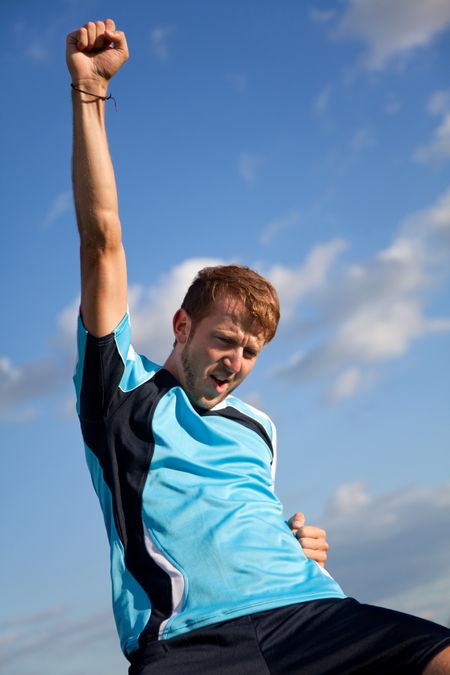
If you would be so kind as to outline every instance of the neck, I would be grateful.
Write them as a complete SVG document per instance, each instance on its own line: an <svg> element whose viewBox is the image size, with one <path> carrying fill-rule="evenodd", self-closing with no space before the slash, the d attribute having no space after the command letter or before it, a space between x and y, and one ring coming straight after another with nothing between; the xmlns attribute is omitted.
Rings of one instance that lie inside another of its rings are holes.
<svg viewBox="0 0 450 675"><path fill-rule="evenodd" d="M180 382L179 371L180 373L180 368L177 354L176 353L176 346L163 364L165 369L169 372Z"/></svg>

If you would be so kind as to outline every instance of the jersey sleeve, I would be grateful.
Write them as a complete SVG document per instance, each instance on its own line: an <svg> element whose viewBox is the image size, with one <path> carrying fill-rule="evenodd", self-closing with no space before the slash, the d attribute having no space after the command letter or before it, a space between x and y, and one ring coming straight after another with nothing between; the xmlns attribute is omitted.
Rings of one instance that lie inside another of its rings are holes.
<svg viewBox="0 0 450 675"><path fill-rule="evenodd" d="M78 329L77 336L78 358L74 376L74 383L76 391L77 411L80 419L88 421L99 421L108 417L123 400L123 395L131 391L152 377L161 368L144 357L137 354L131 344L131 330L128 312L112 333L100 338L93 337L86 329L80 316L78 320Z"/></svg>
<svg viewBox="0 0 450 675"><path fill-rule="evenodd" d="M126 357L131 346L130 339L131 334L128 314L127 313L112 333L100 338L96 338L87 331L80 315L78 319L77 339L78 357L74 378L77 402L77 411L80 418L93 421L102 419L108 415L121 380L126 366Z"/></svg>

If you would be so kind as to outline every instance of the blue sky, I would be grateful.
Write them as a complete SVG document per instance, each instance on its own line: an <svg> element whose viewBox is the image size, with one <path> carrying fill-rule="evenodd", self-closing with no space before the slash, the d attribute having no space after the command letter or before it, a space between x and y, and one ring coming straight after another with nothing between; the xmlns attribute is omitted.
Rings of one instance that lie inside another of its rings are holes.
<svg viewBox="0 0 450 675"><path fill-rule="evenodd" d="M1 257L3 328L0 341L1 538L0 672L16 675L114 675L126 672L111 617L106 535L85 464L70 380L74 365L74 332L78 298L78 250L70 183L71 119L69 79L64 62L65 34L87 21L111 16L128 37L131 59L110 85L120 110L108 103L107 124L116 171L127 256L135 347L155 360L165 359L171 343L170 319L195 271L206 262L239 260L270 276L280 292L283 316L277 339L267 347L241 395L273 416L279 430L278 492L288 515L303 509L309 522L327 527L331 544L329 569L349 595L447 623L450 617L450 431L449 427L450 89L450 0L402 0L282 1L255 0L146 2L54 1L39 3L20 1L2 5L2 200Z"/></svg>

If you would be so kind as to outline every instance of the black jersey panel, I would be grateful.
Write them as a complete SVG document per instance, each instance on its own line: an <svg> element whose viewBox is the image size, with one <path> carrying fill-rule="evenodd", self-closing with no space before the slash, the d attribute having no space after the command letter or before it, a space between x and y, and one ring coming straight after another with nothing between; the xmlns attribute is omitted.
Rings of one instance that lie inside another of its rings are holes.
<svg viewBox="0 0 450 675"><path fill-rule="evenodd" d="M151 558L146 546L142 518L142 496L154 450L154 441L151 423L155 408L162 397L176 384L176 380L164 369L160 370L149 380L130 392L123 392L118 387L123 371L123 363L116 349L114 339L110 338L101 341L93 339L86 351L80 413L82 432L86 444L97 457L102 468L104 479L112 494L115 525L124 548L126 567L150 599L152 607L149 623L140 638L157 637L160 624L171 615L173 608L170 576ZM100 393L102 405L96 405ZM114 415L108 414L113 403ZM96 369L97 373L93 377L90 369ZM95 419L103 411L103 419ZM115 393L110 393L114 385Z"/></svg>
<svg viewBox="0 0 450 675"><path fill-rule="evenodd" d="M116 346L114 333L101 338L96 338L87 333L82 384L80 395L80 419L101 420L108 414L112 402L118 391L118 387L125 367Z"/></svg>
<svg viewBox="0 0 450 675"><path fill-rule="evenodd" d="M220 416L234 421L257 433L265 442L269 448L273 458L273 447L272 442L268 434L263 425L253 418L245 414L233 407L229 406L216 410L209 410L196 408L197 412L202 416Z"/></svg>

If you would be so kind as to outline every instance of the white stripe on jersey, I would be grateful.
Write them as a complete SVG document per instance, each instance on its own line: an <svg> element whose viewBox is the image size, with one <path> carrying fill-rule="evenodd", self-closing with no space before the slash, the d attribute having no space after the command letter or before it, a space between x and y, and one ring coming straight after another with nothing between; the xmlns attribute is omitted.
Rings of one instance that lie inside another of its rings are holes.
<svg viewBox="0 0 450 675"><path fill-rule="evenodd" d="M184 596L185 584L183 575L163 554L157 547L144 523L143 524L144 535L146 548L149 554L156 564L168 574L171 580L172 596L172 613L166 620L161 623L159 630L159 638L162 638L167 623L176 615L180 613Z"/></svg>

